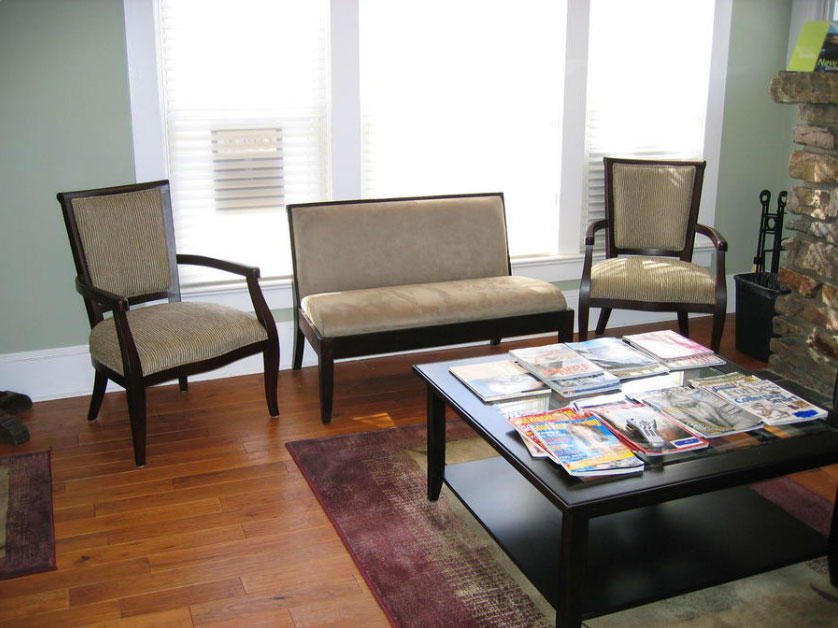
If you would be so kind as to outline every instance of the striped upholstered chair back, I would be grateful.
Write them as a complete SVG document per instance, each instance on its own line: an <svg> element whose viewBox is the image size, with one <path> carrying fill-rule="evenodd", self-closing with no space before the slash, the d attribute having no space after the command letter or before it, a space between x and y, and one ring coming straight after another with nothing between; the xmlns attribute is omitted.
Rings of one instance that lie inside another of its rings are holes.
<svg viewBox="0 0 838 628"><path fill-rule="evenodd" d="M135 303L164 298L174 301L180 300L174 242L169 183L164 181L123 186L119 191L100 195L87 193L78 196L68 195L66 213L77 274L94 287L129 298L130 302ZM101 316L95 313L91 325L101 320Z"/></svg>
<svg viewBox="0 0 838 628"><path fill-rule="evenodd" d="M606 193L606 213L609 224L608 238L606 244L609 258L621 253L635 253L676 256L684 260L691 260L705 162L653 162L636 160L605 158Z"/></svg>

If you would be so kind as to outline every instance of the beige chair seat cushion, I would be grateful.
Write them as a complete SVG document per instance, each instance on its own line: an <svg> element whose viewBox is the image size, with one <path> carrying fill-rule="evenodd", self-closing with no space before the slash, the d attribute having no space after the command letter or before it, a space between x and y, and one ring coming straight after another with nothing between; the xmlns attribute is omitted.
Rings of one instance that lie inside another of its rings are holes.
<svg viewBox="0 0 838 628"><path fill-rule="evenodd" d="M301 300L301 308L312 325L326 338L507 317L568 309L562 292L549 282L518 276L496 277L354 290L310 295Z"/></svg>
<svg viewBox="0 0 838 628"><path fill-rule="evenodd" d="M220 356L247 345L267 339L267 332L253 314L217 304L177 302L134 308L127 313L130 328L136 345L144 376L171 368ZM92 358L120 374L124 374L122 360L113 319L107 318L92 329L90 336L90 350Z"/></svg>
<svg viewBox="0 0 838 628"><path fill-rule="evenodd" d="M698 265L671 258L639 256L625 256L607 259L593 265L591 272L591 298L619 299L626 300L656 302L715 303L715 279L708 270Z"/></svg>

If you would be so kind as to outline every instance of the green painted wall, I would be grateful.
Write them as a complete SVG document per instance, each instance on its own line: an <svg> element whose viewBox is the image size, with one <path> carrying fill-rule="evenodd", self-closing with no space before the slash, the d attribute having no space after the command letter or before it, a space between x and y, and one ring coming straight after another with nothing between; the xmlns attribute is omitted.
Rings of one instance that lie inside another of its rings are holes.
<svg viewBox="0 0 838 628"><path fill-rule="evenodd" d="M0 329L0 354L85 344L87 332L82 302L72 288L73 272L69 247L55 194L60 191L120 184L134 180L122 0L0 0L0 291L2 302ZM765 187L776 189L789 185L786 175L794 108L773 104L766 93L771 74L784 67L791 0L734 0L734 20L732 28L716 225L729 240L728 272L748 271L755 250L758 224L758 192ZM562 288L576 289L579 282L562 282Z"/></svg>
<svg viewBox="0 0 838 628"><path fill-rule="evenodd" d="M129 182L134 177L122 0L0 0L0 297L3 306L0 327L0 354L84 344L87 339L87 325L82 302L74 290L72 260L56 192Z"/></svg>
<svg viewBox="0 0 838 628"><path fill-rule="evenodd" d="M791 148L791 132L796 116L796 107L774 103L768 93L771 78L777 71L785 69L791 7L791 0L734 0L730 43L717 203L716 226L729 242L729 251L726 257L726 272L731 273L749 272L757 246L760 213L759 192L768 188L772 193L772 210L776 208L775 199L780 190L791 190L792 180L788 175L788 165Z"/></svg>

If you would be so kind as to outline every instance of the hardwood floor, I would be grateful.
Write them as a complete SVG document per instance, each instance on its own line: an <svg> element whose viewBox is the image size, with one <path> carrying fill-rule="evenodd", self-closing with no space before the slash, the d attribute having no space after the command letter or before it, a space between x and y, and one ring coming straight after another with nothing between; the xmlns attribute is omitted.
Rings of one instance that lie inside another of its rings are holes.
<svg viewBox="0 0 838 628"><path fill-rule="evenodd" d="M20 415L32 435L29 443L16 447L0 444L0 455L51 449L58 570L0 582L0 624L5 628L115 627L156 628L180 626L309 628L350 627L376 628L390 625L285 448L289 441L424 422L424 389L410 364L507 351L514 347L545 344L549 337L473 347L336 364L335 412L331 426L320 425L315 368L280 372L280 419L272 420L266 411L261 375L192 383L188 393L179 393L176 384L148 391L148 464L143 470L134 467L125 397L121 389L107 394L98 422L87 424L87 397L36 403L33 409ZM827 499L834 499L838 468L834 466L794 476ZM734 318L729 317L720 353L752 369L765 365L734 350ZM692 338L709 345L710 317L692 320ZM611 335L665 327L675 328L674 323L610 330Z"/></svg>

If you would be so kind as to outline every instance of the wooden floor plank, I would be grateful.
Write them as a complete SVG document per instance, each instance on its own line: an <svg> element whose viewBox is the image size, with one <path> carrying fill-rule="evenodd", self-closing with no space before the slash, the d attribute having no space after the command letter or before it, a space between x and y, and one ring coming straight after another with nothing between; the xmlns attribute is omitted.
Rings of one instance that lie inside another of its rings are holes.
<svg viewBox="0 0 838 628"><path fill-rule="evenodd" d="M97 422L86 422L88 397L39 402L19 416L30 431L31 440L17 447L0 444L0 455L52 449L54 507L56 518L58 570L0 582L0 625L4 628L189 628L261 628L385 628L389 623L285 447L289 441L374 430L424 422L425 392L421 382L410 370L413 364L481 355L504 355L509 349L553 342L552 336L502 342L501 346L462 347L338 363L335 370L335 411L332 424L325 426L319 421L318 378L316 368L279 372L280 418L268 417L261 375L193 382L184 394L173 384L148 390L148 465L142 469L134 467L125 392L111 384ZM838 465L793 476L825 499L834 500L838 478ZM734 347L735 320L730 316L720 353L752 369L765 364L739 352ZM691 319L694 339L709 344L710 318ZM674 321L610 331L609 335L677 327Z"/></svg>

